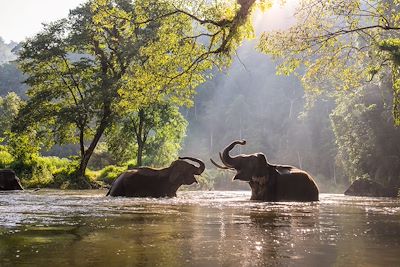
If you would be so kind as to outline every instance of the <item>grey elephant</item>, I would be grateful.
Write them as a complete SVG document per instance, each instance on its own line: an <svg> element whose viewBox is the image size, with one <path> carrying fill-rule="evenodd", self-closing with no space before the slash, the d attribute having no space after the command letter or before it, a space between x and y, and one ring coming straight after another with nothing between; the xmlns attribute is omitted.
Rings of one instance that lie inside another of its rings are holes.
<svg viewBox="0 0 400 267"><path fill-rule="evenodd" d="M272 201L299 201L306 202L319 200L319 189L312 177L306 172L293 166L285 165L276 165L268 163L266 157L263 153L258 153L247 155L242 154L233 157L228 154L237 144L243 145L247 144L245 140L233 142L225 148L220 156L223 166L217 163L211 159L211 162L219 168L226 169L236 170L236 174L233 179L236 180L242 180L248 182L252 190L251 200Z"/></svg>
<svg viewBox="0 0 400 267"><path fill-rule="evenodd" d="M177 191L181 185L189 185L193 183L198 183L194 175L199 175L205 170L205 165L201 160L190 157L180 157L179 159L171 163L169 167L161 169L155 169L146 167L142 167L127 171L120 175L114 182L107 195L114 196L137 197L175 197ZM200 165L196 166L184 160L194 161Z"/></svg>
<svg viewBox="0 0 400 267"><path fill-rule="evenodd" d="M0 172L0 191L17 190L23 190L20 180L16 175L14 171L10 169L1 169Z"/></svg>

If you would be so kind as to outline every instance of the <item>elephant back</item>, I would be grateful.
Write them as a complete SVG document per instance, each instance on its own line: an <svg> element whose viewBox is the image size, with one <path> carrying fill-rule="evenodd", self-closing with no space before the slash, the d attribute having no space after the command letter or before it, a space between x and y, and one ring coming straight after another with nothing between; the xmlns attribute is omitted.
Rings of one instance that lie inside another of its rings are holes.
<svg viewBox="0 0 400 267"><path fill-rule="evenodd" d="M283 174L278 176L276 183L276 196L278 200L285 201L285 200L290 201L294 200L297 201L319 201L319 190L317 185L311 176L306 172L295 168L291 169L290 173Z"/></svg>

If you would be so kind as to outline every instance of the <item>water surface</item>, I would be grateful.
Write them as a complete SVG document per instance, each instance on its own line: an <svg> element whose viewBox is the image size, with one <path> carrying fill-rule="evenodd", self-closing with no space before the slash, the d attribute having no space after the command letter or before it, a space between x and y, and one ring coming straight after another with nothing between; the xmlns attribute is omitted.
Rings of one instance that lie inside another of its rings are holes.
<svg viewBox="0 0 400 267"><path fill-rule="evenodd" d="M365 198L331 194L321 194L319 203L267 203L250 201L250 191L178 191L178 197L161 199L115 198L105 197L105 191L75 191L41 190L36 192L29 191L0 193L0 266L228 266L400 266L400 200L388 198Z"/></svg>

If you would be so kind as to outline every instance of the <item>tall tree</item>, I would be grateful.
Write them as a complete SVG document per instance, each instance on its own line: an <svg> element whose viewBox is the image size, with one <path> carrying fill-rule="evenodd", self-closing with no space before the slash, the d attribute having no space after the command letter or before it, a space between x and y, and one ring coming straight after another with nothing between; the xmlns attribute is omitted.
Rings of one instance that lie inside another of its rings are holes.
<svg viewBox="0 0 400 267"><path fill-rule="evenodd" d="M80 148L80 160L77 172L78 181L85 183L84 174L89 160L95 148L107 127L111 125L118 113L125 109L135 109L146 103L155 102L165 99L178 104L189 104L196 85L204 80L203 71L211 66L211 62L203 60L196 63L196 68L187 68L205 49L204 45L195 42L191 39L177 38L177 36L193 36L193 30L190 18L182 15L160 21L156 20L142 21L147 15L159 12L170 6L150 4L146 1L142 2L93 0L78 8L72 10L68 18L47 25L41 33L23 44L19 62L23 71L29 75L27 82L30 87L28 94L30 98L26 106L20 112L14 130L21 131L29 125L35 124L39 126L39 133L51 134L57 143L64 143L79 140Z"/></svg>
<svg viewBox="0 0 400 267"><path fill-rule="evenodd" d="M104 131L111 125L117 114L124 110L136 110L144 105L165 101L179 105L189 105L196 86L205 80L205 71L213 66L223 67L229 65L231 56L244 38L253 36L250 16L256 6L265 8L270 6L271 1L240 0L198 1L167 0L163 1L91 0L84 5L71 11L68 18L47 25L43 31L23 45L19 62L22 68L29 76L27 83L31 86L28 104L21 112L15 130L23 129L30 124L40 124L41 133L52 134L58 143L78 139L80 146L80 162L76 177L83 177L89 160Z"/></svg>

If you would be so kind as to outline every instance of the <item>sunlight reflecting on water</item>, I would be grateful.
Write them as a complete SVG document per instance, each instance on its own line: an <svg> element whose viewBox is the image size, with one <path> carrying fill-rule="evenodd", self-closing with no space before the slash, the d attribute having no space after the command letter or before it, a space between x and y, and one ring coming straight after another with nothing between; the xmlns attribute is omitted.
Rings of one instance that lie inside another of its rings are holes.
<svg viewBox="0 0 400 267"><path fill-rule="evenodd" d="M36 192L29 191L0 194L0 266L17 266L21 265L38 266L50 265L67 266L91 266L95 264L119 266L283 266L378 265L396 266L400 264L398 253L400 249L400 203L398 199L349 197L343 195L321 194L319 203L270 203L249 201L250 191L178 191L178 197L158 199L118 198L105 197L105 191L75 191L41 190Z"/></svg>

